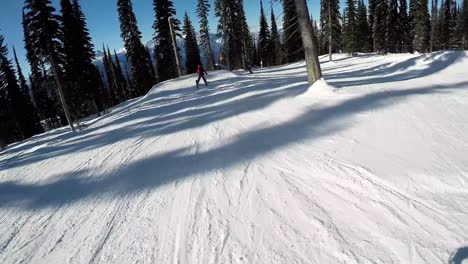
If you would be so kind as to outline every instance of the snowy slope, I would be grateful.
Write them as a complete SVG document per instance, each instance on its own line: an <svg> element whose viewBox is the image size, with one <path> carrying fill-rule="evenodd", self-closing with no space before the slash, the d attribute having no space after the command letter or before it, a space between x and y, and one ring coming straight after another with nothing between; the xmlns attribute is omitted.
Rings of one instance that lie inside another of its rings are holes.
<svg viewBox="0 0 468 264"><path fill-rule="evenodd" d="M74 134L65 129L56 130L14 145L0 155L0 263L377 263L449 263L449 258L460 261L468 256L468 57L462 52L443 52L430 55L348 56L338 55L335 62L322 61L325 80L308 89L303 63L259 70L254 74L215 72L209 74L210 87L194 91L194 76L187 76L155 86L148 95L116 107L109 115L88 122L89 128Z"/></svg>

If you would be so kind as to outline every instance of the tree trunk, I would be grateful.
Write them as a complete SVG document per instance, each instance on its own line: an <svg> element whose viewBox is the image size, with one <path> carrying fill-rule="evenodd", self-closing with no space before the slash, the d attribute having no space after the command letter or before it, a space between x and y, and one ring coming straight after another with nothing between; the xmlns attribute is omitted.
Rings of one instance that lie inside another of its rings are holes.
<svg viewBox="0 0 468 264"><path fill-rule="evenodd" d="M207 65L209 70L215 70L215 66L216 64L215 60L214 55L210 41L209 35L208 37L208 42L207 44L208 52L207 56L208 55L207 61L208 65Z"/></svg>
<svg viewBox="0 0 468 264"><path fill-rule="evenodd" d="M304 50L307 70L308 75L308 79L309 85L311 85L321 78L322 74L317 51L317 47L312 33L313 31L311 23L307 5L306 0L295 0L296 7L298 19L300 27Z"/></svg>
<svg viewBox="0 0 468 264"><path fill-rule="evenodd" d="M52 47L52 46L51 42L47 43L48 51L49 62L51 66L56 81L58 93L67 121L72 131L75 132L75 128L74 128L72 120L66 101L63 91L63 79L59 70L59 67L54 53Z"/></svg>
<svg viewBox="0 0 468 264"><path fill-rule="evenodd" d="M174 31L174 27L173 22L171 16L168 20L169 24L172 41L174 50L174 53L176 61L178 73L178 74L180 78L183 74L182 73L182 69L180 61L176 39L176 37Z"/></svg>

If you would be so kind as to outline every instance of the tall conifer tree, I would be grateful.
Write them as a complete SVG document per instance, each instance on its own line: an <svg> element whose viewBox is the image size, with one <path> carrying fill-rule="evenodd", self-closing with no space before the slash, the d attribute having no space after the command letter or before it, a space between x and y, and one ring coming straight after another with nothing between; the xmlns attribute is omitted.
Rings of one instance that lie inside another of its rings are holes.
<svg viewBox="0 0 468 264"><path fill-rule="evenodd" d="M283 0L283 6L284 12L283 19L284 41L283 40L285 53L286 62L289 63L298 61L304 59L304 50L302 42L302 38L298 20L296 5L295 0Z"/></svg>
<svg viewBox="0 0 468 264"><path fill-rule="evenodd" d="M389 0L389 8L387 20L387 38L386 36L387 42L388 52L393 53L399 52L402 49L397 45L399 45L401 37L401 32L399 26L398 2L398 1L399 0Z"/></svg>
<svg viewBox="0 0 468 264"><path fill-rule="evenodd" d="M64 113L72 131L75 130L64 93L65 84L60 64L61 63L60 52L63 44L59 42L61 34L59 23L61 19L59 15L55 14L56 9L52 5L50 0L25 0L25 25L28 29L29 35L29 39L32 51L36 56L48 62L53 73L57 87L57 89Z"/></svg>
<svg viewBox="0 0 468 264"><path fill-rule="evenodd" d="M346 33L344 34L344 38L343 40L344 44L344 48L347 53L352 54L357 51L359 47L358 48L359 41L358 36L359 32L358 31L358 26L356 12L356 4L354 0L347 0L346 3L346 9L345 9L347 21L346 19Z"/></svg>
<svg viewBox="0 0 468 264"><path fill-rule="evenodd" d="M248 53L249 54L253 53L253 45L250 37L250 33L244 9L243 0L215 0L215 15L219 18L218 27L218 35L223 38L224 45L223 49L223 53L226 60L227 68L231 70L238 69L247 68L250 60Z"/></svg>
<svg viewBox="0 0 468 264"><path fill-rule="evenodd" d="M272 55L271 44L271 37L269 27L264 13L263 4L262 0L260 0L260 19L259 23L260 27L259 34L258 39L259 37L258 46L258 54L260 58L261 62L263 62L263 66L269 66L272 64L271 57L272 59L271 53Z"/></svg>
<svg viewBox="0 0 468 264"><path fill-rule="evenodd" d="M415 14L414 19L414 47L415 51L423 53L424 52L428 52L430 48L430 17L428 7L428 0L416 0L415 4L417 12Z"/></svg>
<svg viewBox="0 0 468 264"><path fill-rule="evenodd" d="M321 48L321 53L337 52L341 49L342 33L342 27L339 0L321 0L320 23L320 30L321 30L319 39L322 41L319 44Z"/></svg>
<svg viewBox="0 0 468 264"><path fill-rule="evenodd" d="M197 67L201 62L200 56L200 52L197 41L196 36L195 30L189 17L185 11L183 26L183 35L185 39L186 65L185 66L187 74L191 74L197 72Z"/></svg>
<svg viewBox="0 0 468 264"><path fill-rule="evenodd" d="M155 15L155 21L153 25L155 32L153 39L155 44L155 58L157 65L158 72L157 73L159 81L163 81L178 77L178 70L170 30L168 19L176 16L176 10L174 9L172 0L153 0L153 3ZM174 31L180 31L179 25L180 23L178 20L174 19Z"/></svg>
<svg viewBox="0 0 468 264"><path fill-rule="evenodd" d="M386 0L376 0L375 12L374 14L373 37L373 43L374 51L384 54L387 52L387 43L386 39L387 33L387 23L388 9L388 5Z"/></svg>
<svg viewBox="0 0 468 264"><path fill-rule="evenodd" d="M11 62L8 58L8 50L4 42L4 37L0 34L0 83L1 89L5 91L9 102L7 105L11 104L11 118L15 121L18 133L19 139L23 139L28 138L38 133L42 132L42 128L40 125L39 120L29 99L27 92L20 87L16 78L14 69Z"/></svg>
<svg viewBox="0 0 468 264"><path fill-rule="evenodd" d="M369 26L367 18L367 9L365 4L363 0L358 0L357 28L358 44L358 50L362 52L368 52L370 51L369 42Z"/></svg>
<svg viewBox="0 0 468 264"><path fill-rule="evenodd" d="M127 60L130 62L132 75L132 81L131 79L132 89L139 95L146 94L155 82L153 74L152 75L153 69L151 62L144 46L141 41L141 32L139 31L131 0L118 0L117 4L119 16L121 35L126 51Z"/></svg>
<svg viewBox="0 0 468 264"><path fill-rule="evenodd" d="M273 63L274 65L278 65L282 64L284 57L282 48L282 44L280 38L280 37L277 26L276 19L274 12L273 7L271 7L271 43L272 47L271 49L274 53L274 58Z"/></svg>
<svg viewBox="0 0 468 264"><path fill-rule="evenodd" d="M407 1L405 0L400 0L399 9L399 19L398 23L401 36L399 44L403 53L410 51L409 47L412 43L411 44L410 34L410 30L407 5Z"/></svg>
<svg viewBox="0 0 468 264"><path fill-rule="evenodd" d="M374 46L374 35L373 37L375 17L377 2L378 0L368 0L369 10L368 23L369 21L369 32L370 32L368 40L369 42L369 48L371 52L374 52L375 51Z"/></svg>
<svg viewBox="0 0 468 264"><path fill-rule="evenodd" d="M197 0L197 14L199 19L200 27L200 42L206 62L206 70L214 70L215 65L215 61L214 54L212 49L210 36L209 29L209 21L208 19L209 15L210 5L208 0Z"/></svg>

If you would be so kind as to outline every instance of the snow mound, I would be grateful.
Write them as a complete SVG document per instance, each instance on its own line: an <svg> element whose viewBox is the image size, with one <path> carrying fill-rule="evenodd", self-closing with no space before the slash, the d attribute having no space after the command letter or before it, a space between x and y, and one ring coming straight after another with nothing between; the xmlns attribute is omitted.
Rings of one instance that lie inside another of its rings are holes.
<svg viewBox="0 0 468 264"><path fill-rule="evenodd" d="M336 96L336 92L337 88L330 85L324 80L324 78L319 79L321 80L316 81L313 85L308 88L306 92L301 95L300 97L325 97Z"/></svg>

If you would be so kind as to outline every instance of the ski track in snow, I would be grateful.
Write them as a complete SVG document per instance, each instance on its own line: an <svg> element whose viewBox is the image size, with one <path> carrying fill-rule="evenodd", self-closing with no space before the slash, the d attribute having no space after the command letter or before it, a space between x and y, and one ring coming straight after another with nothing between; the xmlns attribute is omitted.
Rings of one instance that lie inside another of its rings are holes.
<svg viewBox="0 0 468 264"><path fill-rule="evenodd" d="M74 134L63 128L12 145L0 155L0 263L302 263L449 263L450 257L468 247L468 193L467 189L468 173L468 99L467 54L460 52L439 52L429 55L360 55L354 58L336 54L334 63L322 58L325 81L338 89L332 90L321 83L308 89L303 63L260 69L254 75L221 71L208 74L209 86L195 91L194 76L187 76L157 85L145 96L117 106L108 115L85 121L89 127Z"/></svg>

